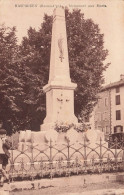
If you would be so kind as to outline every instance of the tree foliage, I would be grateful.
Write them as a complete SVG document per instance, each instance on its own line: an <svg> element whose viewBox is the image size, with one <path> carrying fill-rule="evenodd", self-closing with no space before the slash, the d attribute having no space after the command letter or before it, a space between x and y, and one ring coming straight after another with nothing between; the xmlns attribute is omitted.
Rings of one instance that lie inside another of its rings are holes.
<svg viewBox="0 0 124 195"><path fill-rule="evenodd" d="M84 14L81 13L80 10L74 10L71 14L67 9L66 11L67 34L68 41L69 55L69 59L71 71L71 77L74 83L75 82L76 82L78 86L75 95L75 112L79 119L82 120L87 117L91 113L94 106L96 102L98 97L97 96L102 84L104 83L103 72L105 71L109 64L104 65L104 62L108 54L108 51L104 49L104 35L100 33L100 31L99 26L92 21L92 19L84 19Z"/></svg>
<svg viewBox="0 0 124 195"><path fill-rule="evenodd" d="M21 109L19 105L20 96L22 96L23 92L23 84L18 71L19 71L19 64L18 57L19 49L17 45L17 41L15 33L16 30L15 27L11 28L5 27L6 26L4 24L0 25L0 103L0 118L3 122L4 126L8 131L10 134L13 128L18 126L18 113L20 113Z"/></svg>
<svg viewBox="0 0 124 195"><path fill-rule="evenodd" d="M4 76L1 77L0 92L0 97L3 102L1 107L0 114L5 113L3 116L3 121L6 117L7 112L8 116L6 120L10 120L9 118L11 115L11 127L13 122L15 129L27 129L38 130L41 123L42 123L45 116L45 95L42 88L48 81L50 58L51 35L52 29L52 17L45 14L43 22L39 30L37 31L31 27L28 30L28 36L23 38L21 45L17 46L15 32L15 28L9 29L9 33L4 34L8 30L1 27L0 32L1 45L0 56L0 74ZM108 54L108 51L104 49L104 36L100 32L99 26L92 21L92 19L84 19L84 15L78 10L74 10L71 12L66 8L66 16L67 36L69 55L69 61L72 81L78 84L78 86L75 92L75 113L79 120L80 121L87 117L91 112L97 100L97 95L104 79L103 74L109 64L104 65L104 62ZM5 67L3 72L1 67ZM5 43L6 40L7 46Z"/></svg>
<svg viewBox="0 0 124 195"><path fill-rule="evenodd" d="M104 62L108 54L108 51L104 49L104 35L100 33L99 26L92 21L92 19L84 19L84 14L81 13L80 10L74 10L70 13L68 9L66 9L66 17L67 35L69 55L69 61L71 73L71 78L73 82L77 83L78 86L75 93L75 113L80 120L84 120L91 112L97 100L97 95L100 89L102 83L104 82L103 73L107 69L108 64L104 65ZM50 61L51 32L52 28L52 17L47 15L44 16L44 21L39 31L31 28L28 31L28 37L23 39L22 46L24 54L25 56L25 49L31 48L32 50L33 56L31 57L32 61L28 62L28 66L32 66L33 75L34 74L38 75L41 81L42 82L40 86L41 91L39 95L40 95L41 99L40 99L42 103L38 103L37 106L40 109L44 111L45 107L44 97L42 93L42 88L48 81L48 73Z"/></svg>
<svg viewBox="0 0 124 195"><path fill-rule="evenodd" d="M24 101L25 105L24 107L25 111L24 115L25 115L30 118L29 119L28 121L25 121L25 128L33 129L34 130L38 129L40 125L45 117L45 95L43 91L43 87L48 81L48 75L50 59L50 51L51 37L52 17L50 16L45 15L44 18L44 22L42 23L42 27L37 31L34 29L30 27L28 31L28 37L24 37L22 43L20 47L20 51L23 63L23 64L28 70L27 74L25 74L27 78L26 79L24 91L26 95L25 94ZM47 27L49 23L50 27Z"/></svg>

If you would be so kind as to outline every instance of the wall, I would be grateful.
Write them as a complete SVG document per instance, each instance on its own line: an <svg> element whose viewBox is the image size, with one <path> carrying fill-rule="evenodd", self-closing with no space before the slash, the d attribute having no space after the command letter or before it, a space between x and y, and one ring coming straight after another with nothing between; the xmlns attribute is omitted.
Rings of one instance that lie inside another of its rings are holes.
<svg viewBox="0 0 124 195"><path fill-rule="evenodd" d="M99 93L99 99L94 111L94 117L95 129L101 130L102 131L106 134L104 135L109 134L111 128L109 127L111 127L111 123L110 108L110 103L111 105L110 99L111 101L110 96L110 91L101 91L103 92Z"/></svg>
<svg viewBox="0 0 124 195"><path fill-rule="evenodd" d="M114 133L114 126L116 126L120 125L124 126L124 103L123 99L124 95L124 86L121 86L120 88L120 92L116 93L116 88L111 89L111 113L112 121L111 119L112 123L112 133ZM121 112L121 120L116 120L116 110L120 110ZM116 105L116 99L115 101L116 95L120 95L120 105Z"/></svg>
<svg viewBox="0 0 124 195"><path fill-rule="evenodd" d="M124 86L122 85L119 86L119 90L117 93L116 88L118 87L114 86L111 88L106 90L99 93L99 99L97 104L94 110L94 119L95 129L98 129L102 131L107 135L111 133L114 133L114 127L122 125L124 130L124 103L123 99L124 95ZM121 118L120 120L116 120L116 111L119 110L121 111ZM116 105L116 96L119 95L120 95L120 104L118 105Z"/></svg>

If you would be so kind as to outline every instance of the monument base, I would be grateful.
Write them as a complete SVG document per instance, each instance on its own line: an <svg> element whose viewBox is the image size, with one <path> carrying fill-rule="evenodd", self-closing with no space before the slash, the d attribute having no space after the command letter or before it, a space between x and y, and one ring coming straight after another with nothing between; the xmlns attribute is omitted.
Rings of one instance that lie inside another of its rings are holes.
<svg viewBox="0 0 124 195"><path fill-rule="evenodd" d="M45 123L41 125L40 126L40 131L45 131L52 130L53 129L55 124L53 123Z"/></svg>
<svg viewBox="0 0 124 195"><path fill-rule="evenodd" d="M50 145L49 144L49 143L51 140L53 144L54 143L58 145L65 144L67 144L69 140L70 144L81 143L83 144L85 139L85 143L89 143L92 148L94 147L96 143L99 143L100 139L103 141L104 141L104 137L103 132L96 130L98 131L93 130L89 130L86 132L82 132L78 131L72 127L66 131L63 131L61 130L57 132L54 128L50 128L54 125L52 124L44 124L40 127L44 127L50 130L48 131L43 130L38 132L27 130L25 132L25 136L23 130L23 137L18 140L20 140L18 148L20 151L23 150L30 152L32 151L31 148L31 147L33 143L33 147L41 149L43 149L46 144ZM79 123L75 125L80 125ZM28 131L28 133L26 132Z"/></svg>

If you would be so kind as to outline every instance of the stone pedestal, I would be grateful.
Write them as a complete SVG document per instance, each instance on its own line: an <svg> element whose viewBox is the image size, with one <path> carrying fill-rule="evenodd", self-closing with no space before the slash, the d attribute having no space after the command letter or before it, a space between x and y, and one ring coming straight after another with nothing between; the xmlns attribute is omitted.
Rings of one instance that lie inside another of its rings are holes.
<svg viewBox="0 0 124 195"><path fill-rule="evenodd" d="M56 85L48 84L45 88L44 90L46 91L46 101L47 115L44 121L44 123L45 124L41 125L41 130L49 130L54 129L54 126L56 122L62 122L66 124L77 123L78 123L77 119L74 114L74 90L76 85L74 84L70 84L70 86L67 86L66 82L65 85L61 83L57 82L56 81ZM60 85L58 87L57 83Z"/></svg>

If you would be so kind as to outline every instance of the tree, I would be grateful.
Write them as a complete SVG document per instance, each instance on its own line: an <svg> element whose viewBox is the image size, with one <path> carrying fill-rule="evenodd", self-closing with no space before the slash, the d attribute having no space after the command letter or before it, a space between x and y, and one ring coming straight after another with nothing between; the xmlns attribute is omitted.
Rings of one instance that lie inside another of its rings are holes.
<svg viewBox="0 0 124 195"><path fill-rule="evenodd" d="M39 30L37 31L31 27L29 28L27 37L23 37L22 43L17 46L17 39L15 34L16 30L15 27L11 28L7 28L4 24L0 26L0 99L1 103L0 108L0 119L2 119L9 134L13 131L17 131L23 129L39 130L39 127L45 117L45 95L43 92L43 86L47 84L48 80L50 59L51 34L52 32L52 17L45 14L43 22ZM75 92L75 113L79 120L79 122L84 120L91 112L97 100L97 95L100 89L104 79L103 76L103 72L107 69L108 64L105 65L104 62L108 54L108 51L104 49L104 36L100 32L98 25L93 23L92 19L84 19L84 16L80 10L74 10L71 12L66 8L66 16L67 36L69 55L69 61L71 73L71 78L73 82L77 83L78 86Z"/></svg>
<svg viewBox="0 0 124 195"><path fill-rule="evenodd" d="M18 114L21 110L21 108L18 103L23 93L22 89L23 85L21 78L18 71L20 67L18 59L18 53L19 49L17 45L17 41L15 33L16 30L15 27L11 28L7 27L3 24L1 25L0 26L0 118L3 122L4 128L7 130L8 134L11 134L13 130L17 128L19 124L18 115Z"/></svg>
<svg viewBox="0 0 124 195"><path fill-rule="evenodd" d="M73 82L77 83L78 86L75 93L75 113L80 121L84 120L91 113L94 106L98 98L97 95L101 87L101 85L104 81L103 75L103 71L105 71L109 64L104 65L104 61L108 55L108 51L104 49L104 41L103 39L104 35L100 33L98 25L93 23L92 19L84 19L84 14L82 14L80 10L74 10L70 13L68 9L66 9L66 17L67 35L69 54L69 60L71 72L71 78ZM28 89L32 89L27 95L27 102L30 102L31 98L33 98L35 103L35 118L38 117L40 125L43 120L45 115L45 97L43 93L42 88L48 81L48 73L50 61L51 32L52 30L52 17L45 14L43 23L38 31L30 27L28 31L28 37L24 37L22 43L21 48L22 54L25 59L25 66L29 67L32 73L33 78L35 75L35 82L32 83L29 79L28 85ZM31 103L28 108L32 112L30 109Z"/></svg>
<svg viewBox="0 0 124 195"><path fill-rule="evenodd" d="M50 59L50 51L51 37L52 21L52 17L50 16L45 15L44 17L44 21L40 30L38 31L30 27L28 31L28 37L24 37L21 45L20 48L21 55L22 59L22 63L27 69L25 73L26 80L25 81L24 93L26 94L24 98L23 108L25 108L23 110L25 117L29 117L29 121L25 121L25 129L26 127L32 130L38 130L40 125L45 117L45 95L43 91L43 87L48 81L48 74ZM47 26L49 23L49 27Z"/></svg>
<svg viewBox="0 0 124 195"><path fill-rule="evenodd" d="M104 81L103 72L105 71L109 64L104 65L104 62L108 54L108 51L104 49L104 35L100 33L100 31L99 26L92 21L92 19L84 19L84 14L81 13L80 10L74 10L71 14L68 9L67 11L66 9L66 16L67 34L68 42L69 54L71 73L72 80L77 83L78 86L75 95L75 112L78 117L81 121L88 117L92 111L94 106L97 101L98 97L98 93Z"/></svg>

